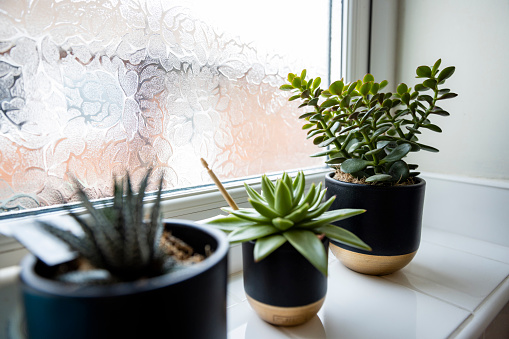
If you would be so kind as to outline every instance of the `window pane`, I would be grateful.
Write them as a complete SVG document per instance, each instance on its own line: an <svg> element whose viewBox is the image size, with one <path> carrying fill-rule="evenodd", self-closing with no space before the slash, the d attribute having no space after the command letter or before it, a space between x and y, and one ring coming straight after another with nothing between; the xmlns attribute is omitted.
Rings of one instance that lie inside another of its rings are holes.
<svg viewBox="0 0 509 339"><path fill-rule="evenodd" d="M155 190L156 178L164 172L164 188L171 189L199 185L211 182L199 161L202 156L223 180L282 170L320 166L323 160L308 157L317 150L311 142L305 142L305 134L297 117L304 112L288 101L288 93L277 90L289 71L296 72L307 66L308 73L322 76L325 84L328 71L329 3L325 1L310 4L304 1L183 1L113 0L93 1L63 0L2 0L0 6L0 212L60 204L76 200L71 177L76 177L92 198L108 197L112 193L111 178L128 170L138 181L147 167L154 167L156 175L150 188Z"/></svg>

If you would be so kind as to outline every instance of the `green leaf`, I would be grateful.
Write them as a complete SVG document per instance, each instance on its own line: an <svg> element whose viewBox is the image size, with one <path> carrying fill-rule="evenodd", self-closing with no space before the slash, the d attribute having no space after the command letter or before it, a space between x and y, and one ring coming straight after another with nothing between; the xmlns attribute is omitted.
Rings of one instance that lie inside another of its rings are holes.
<svg viewBox="0 0 509 339"><path fill-rule="evenodd" d="M275 200L274 195L275 189L274 184L270 181L266 175L262 175L261 181L262 191L262 196L263 196L270 207L274 208L274 204Z"/></svg>
<svg viewBox="0 0 509 339"><path fill-rule="evenodd" d="M369 251L371 251L371 247L351 232L347 230L337 226L329 224L320 227L314 230L323 233L329 238L337 241L349 246Z"/></svg>
<svg viewBox="0 0 509 339"><path fill-rule="evenodd" d="M341 108L348 107L350 103L351 97L350 95L346 95L341 101L340 106Z"/></svg>
<svg viewBox="0 0 509 339"><path fill-rule="evenodd" d="M434 153L440 152L439 151L439 150L431 146L426 145L418 143L416 144L423 150L428 151Z"/></svg>
<svg viewBox="0 0 509 339"><path fill-rule="evenodd" d="M303 69L301 73L301 74L300 78L304 80L306 77L307 72L306 69Z"/></svg>
<svg viewBox="0 0 509 339"><path fill-rule="evenodd" d="M301 199L304 193L305 187L305 178L303 173L299 172L293 184L295 187L293 197L294 195L292 208L296 207Z"/></svg>
<svg viewBox="0 0 509 339"><path fill-rule="evenodd" d="M348 159L341 163L341 170L346 173L353 173L364 170L370 163L371 162L362 159L354 158L350 158L352 159Z"/></svg>
<svg viewBox="0 0 509 339"><path fill-rule="evenodd" d="M430 112L431 114L435 114L441 116L450 116L450 113L438 107L434 107Z"/></svg>
<svg viewBox="0 0 509 339"><path fill-rule="evenodd" d="M220 215L207 219L201 221L198 223L206 224L215 227L224 231L232 231L240 227L253 226L257 224L257 222L250 221L242 219L230 214L226 216Z"/></svg>
<svg viewBox="0 0 509 339"><path fill-rule="evenodd" d="M335 95L341 95L344 85L343 81L334 81L329 87L329 92Z"/></svg>
<svg viewBox="0 0 509 339"><path fill-rule="evenodd" d="M262 260L281 246L287 241L285 237L281 235L277 234L258 239L255 243L254 252L253 251L255 261L258 262Z"/></svg>
<svg viewBox="0 0 509 339"><path fill-rule="evenodd" d="M299 204L300 205L302 205L308 203L310 206L312 202L315 195L316 189L316 187L314 183L312 183L308 191L305 196Z"/></svg>
<svg viewBox="0 0 509 339"><path fill-rule="evenodd" d="M448 93L444 94L436 100L442 100L447 99L454 98L458 96L456 93Z"/></svg>
<svg viewBox="0 0 509 339"><path fill-rule="evenodd" d="M327 139L322 142L319 144L317 145L320 147L325 147L329 145L335 141L336 139L336 137L332 137L332 138Z"/></svg>
<svg viewBox="0 0 509 339"><path fill-rule="evenodd" d="M289 73L287 78L290 83L292 82L296 75L292 73Z"/></svg>
<svg viewBox="0 0 509 339"><path fill-rule="evenodd" d="M334 98L329 99L323 102L320 106L320 108L326 108L334 106L338 104L338 100L334 97Z"/></svg>
<svg viewBox="0 0 509 339"><path fill-rule="evenodd" d="M455 67L453 66L445 68L441 71L437 78L438 82L441 82L447 79L453 75L455 71Z"/></svg>
<svg viewBox="0 0 509 339"><path fill-rule="evenodd" d="M322 243L318 238L316 234L310 231L304 230L291 230L282 234L292 245L296 250L300 253L314 266L323 274L326 276L328 263L327 256L325 249Z"/></svg>
<svg viewBox="0 0 509 339"><path fill-rule="evenodd" d="M255 190L252 188L246 183L244 183L244 186L249 197L254 200L265 203L266 202L264 198Z"/></svg>
<svg viewBox="0 0 509 339"><path fill-rule="evenodd" d="M321 83L321 78L319 77L317 77L313 82L312 88L314 89L318 88L318 87Z"/></svg>
<svg viewBox="0 0 509 339"><path fill-rule="evenodd" d="M378 83L373 83L373 85L371 87L370 92L371 94L376 95L378 92L380 88L380 84Z"/></svg>
<svg viewBox="0 0 509 339"><path fill-rule="evenodd" d="M259 223L266 223L271 221L271 219L263 216L258 212L254 209L248 208L242 208L238 210L234 210L230 208L224 207L222 210L238 217L242 219Z"/></svg>
<svg viewBox="0 0 509 339"><path fill-rule="evenodd" d="M307 218L312 219L321 215L328 210L335 200L336 198L336 196L332 196L332 197L322 204L317 208L309 213L306 217Z"/></svg>
<svg viewBox="0 0 509 339"><path fill-rule="evenodd" d="M411 145L407 143L406 143L399 145L390 152L382 161L383 162L394 162L401 159L409 153L411 149Z"/></svg>
<svg viewBox="0 0 509 339"><path fill-rule="evenodd" d="M292 206L292 194L289 187L282 181L278 180L276 185L275 194L275 205L274 205L276 212L280 215L285 215L291 210Z"/></svg>
<svg viewBox="0 0 509 339"><path fill-rule="evenodd" d="M289 84L285 84L281 86L280 85L280 89L286 91L292 90L295 88L291 85Z"/></svg>
<svg viewBox="0 0 509 339"><path fill-rule="evenodd" d="M394 178L391 175L387 174L377 174L370 176L367 179L366 177L366 182L377 182L390 181Z"/></svg>
<svg viewBox="0 0 509 339"><path fill-rule="evenodd" d="M296 88L301 88L301 78L297 77L295 77L292 82L293 87Z"/></svg>
<svg viewBox="0 0 509 339"><path fill-rule="evenodd" d="M414 87L415 91L419 92L424 91L430 90L429 89L429 88L424 86L423 84L416 84Z"/></svg>
<svg viewBox="0 0 509 339"><path fill-rule="evenodd" d="M272 224L277 228L282 231L285 231L290 228L294 225L294 222L293 221L286 218L277 217L272 220Z"/></svg>
<svg viewBox="0 0 509 339"><path fill-rule="evenodd" d="M304 219L309 209L309 203L304 203L306 204L299 205L300 207L291 213L285 216L285 218L290 220L294 222L295 223L297 223Z"/></svg>
<svg viewBox="0 0 509 339"><path fill-rule="evenodd" d="M337 153L337 150L333 149L332 150L328 150L320 152L310 155L310 157L318 157L330 155L331 156Z"/></svg>
<svg viewBox="0 0 509 339"><path fill-rule="evenodd" d="M415 134L421 134L421 132L417 129L413 127L407 126L406 127L405 125L406 129Z"/></svg>
<svg viewBox="0 0 509 339"><path fill-rule="evenodd" d="M264 216L270 219L280 217L278 216L282 216L274 210L274 209L267 205L259 201L254 200L249 198L248 200L252 207L259 213L263 216Z"/></svg>
<svg viewBox="0 0 509 339"><path fill-rule="evenodd" d="M399 182L403 182L407 180L409 176L409 170L408 166L405 161L400 160L395 162L391 165L391 166L388 172L392 177L394 181Z"/></svg>
<svg viewBox="0 0 509 339"><path fill-rule="evenodd" d="M428 79L423 82L423 86L424 86L431 89L435 89L437 85L437 80L433 79Z"/></svg>
<svg viewBox="0 0 509 339"><path fill-rule="evenodd" d="M323 142L326 137L327 136L324 135L316 137L313 141L313 144L318 145Z"/></svg>
<svg viewBox="0 0 509 339"><path fill-rule="evenodd" d="M421 101L425 101L429 104L432 105L433 103L433 98L431 96L427 95L421 95L417 97L417 100Z"/></svg>
<svg viewBox="0 0 509 339"><path fill-rule="evenodd" d="M400 95L404 95L402 94L407 93L408 89L408 86L404 83L400 83L402 84L399 84L397 88L397 93Z"/></svg>
<svg viewBox="0 0 509 339"><path fill-rule="evenodd" d="M333 134L337 133L336 132L341 130L341 123L338 121L337 121L331 126L330 131Z"/></svg>
<svg viewBox="0 0 509 339"><path fill-rule="evenodd" d="M293 101L300 98L300 94L296 94L298 95L291 96L288 100L289 101Z"/></svg>
<svg viewBox="0 0 509 339"><path fill-rule="evenodd" d="M441 59L438 59L435 63L432 69L432 76L435 76L441 63Z"/></svg>
<svg viewBox="0 0 509 339"><path fill-rule="evenodd" d="M366 211L362 209L340 209L338 210L333 210L325 212L321 215L309 221L302 223L297 226L299 228L304 228L308 229L314 228L333 222L342 220L361 214Z"/></svg>
<svg viewBox="0 0 509 339"><path fill-rule="evenodd" d="M373 83L368 82L366 83L364 83L359 90L360 94L365 97L369 92L371 88L372 84Z"/></svg>
<svg viewBox="0 0 509 339"><path fill-rule="evenodd" d="M363 79L363 83L374 82L374 80L375 80L373 75L368 73L368 74L365 75Z"/></svg>
<svg viewBox="0 0 509 339"><path fill-rule="evenodd" d="M429 78L433 75L432 74L431 70L429 66L419 66L416 71L417 77L420 78L427 77L425 78Z"/></svg>
<svg viewBox="0 0 509 339"><path fill-rule="evenodd" d="M305 130L315 126L315 124L311 123L307 124L306 124L302 126L302 130Z"/></svg>
<svg viewBox="0 0 509 339"><path fill-rule="evenodd" d="M432 124L422 124L421 127L426 128L435 132L442 133L442 131L440 127L436 125Z"/></svg>
<svg viewBox="0 0 509 339"><path fill-rule="evenodd" d="M388 81L386 80L382 80L384 81L380 82L379 86L379 90L380 90L386 87L388 83Z"/></svg>
<svg viewBox="0 0 509 339"><path fill-rule="evenodd" d="M354 82L350 84L349 85L349 86L346 92L347 95L349 95L353 92L356 87L358 83L359 82Z"/></svg>
<svg viewBox="0 0 509 339"><path fill-rule="evenodd" d="M271 225L257 225L255 226L248 226L235 229L235 230L228 235L228 239L231 243L235 243L248 241L257 239L280 232L278 229Z"/></svg>

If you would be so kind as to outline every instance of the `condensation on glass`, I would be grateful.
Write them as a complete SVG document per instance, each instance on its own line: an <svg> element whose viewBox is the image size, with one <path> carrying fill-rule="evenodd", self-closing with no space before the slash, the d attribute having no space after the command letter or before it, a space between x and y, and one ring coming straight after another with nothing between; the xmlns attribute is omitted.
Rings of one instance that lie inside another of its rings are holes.
<svg viewBox="0 0 509 339"><path fill-rule="evenodd" d="M297 117L304 112L288 101L288 93L277 90L289 71L297 72L291 58L271 52L263 53L251 43L246 43L233 32L221 32L216 26L194 16L193 11L173 1L104 0L100 1L54 0L1 0L0 5L0 212L60 204L76 200L74 176L92 198L109 197L112 192L112 176L124 174L127 169L138 182L148 166L156 172L150 188L156 189L156 179L164 172L164 189L171 189L200 185L211 181L198 160L203 157L222 180L319 165L321 161L308 156L316 151L315 146L304 142L305 134ZM326 73L317 56L326 54L327 50L313 51L316 72ZM313 47L313 40L295 47L295 54ZM273 32L274 41L299 32ZM314 39L329 39L326 35L311 31L309 36L324 35ZM263 18L257 18L258 24L271 27ZM284 13L279 13L282 22L287 20ZM250 13L230 13L246 16Z"/></svg>

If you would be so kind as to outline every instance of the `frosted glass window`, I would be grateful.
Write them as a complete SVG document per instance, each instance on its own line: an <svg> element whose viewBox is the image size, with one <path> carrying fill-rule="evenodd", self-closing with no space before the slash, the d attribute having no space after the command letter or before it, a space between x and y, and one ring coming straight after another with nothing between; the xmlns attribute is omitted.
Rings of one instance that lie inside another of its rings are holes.
<svg viewBox="0 0 509 339"><path fill-rule="evenodd" d="M111 178L128 170L138 181L147 167L153 167L157 176L164 172L164 188L168 190L205 184L211 182L199 161L202 156L221 179L225 180L284 170L321 166L322 160L308 157L317 150L305 137L296 103L287 102L288 93L277 90L289 71L296 72L306 67L310 73L327 78L329 54L329 1L258 1L72 0L1 0L0 5L0 213L68 203L76 200L71 176L75 176L92 198L110 197L112 192ZM150 188L155 189L155 179Z"/></svg>

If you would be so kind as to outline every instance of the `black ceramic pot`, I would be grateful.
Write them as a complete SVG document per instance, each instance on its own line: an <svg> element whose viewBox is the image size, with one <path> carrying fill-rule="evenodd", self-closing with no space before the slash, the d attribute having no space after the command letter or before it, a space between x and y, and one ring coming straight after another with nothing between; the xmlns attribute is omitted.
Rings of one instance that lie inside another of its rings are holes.
<svg viewBox="0 0 509 339"><path fill-rule="evenodd" d="M287 242L260 262L255 262L253 253L255 241L243 243L243 262L244 288L249 302L252 307L263 320L276 325L291 326L301 324L311 319L320 309L324 301L327 290L327 278ZM328 238L322 241L328 253Z"/></svg>
<svg viewBox="0 0 509 339"><path fill-rule="evenodd" d="M380 186L356 184L343 182L333 179L334 173L328 173L325 178L326 198L336 195L337 197L330 209L355 208L367 209L365 213L355 217L333 223L354 233L372 248L371 252L355 248L335 242L331 242L331 249L335 256L346 266L355 271L366 274L379 275L390 274L406 266L415 255L420 243L423 207L425 191L425 180L416 177L416 184L400 186Z"/></svg>
<svg viewBox="0 0 509 339"><path fill-rule="evenodd" d="M102 286L79 286L62 283L44 277L51 268L29 255L22 261L21 286L29 338L57 339L62 338L84 339L115 338L227 338L226 321L227 254L229 246L227 239L221 231L184 220L164 220L166 228L171 230L172 234L188 243L198 252L208 244L215 253L202 262L177 272L138 281Z"/></svg>

